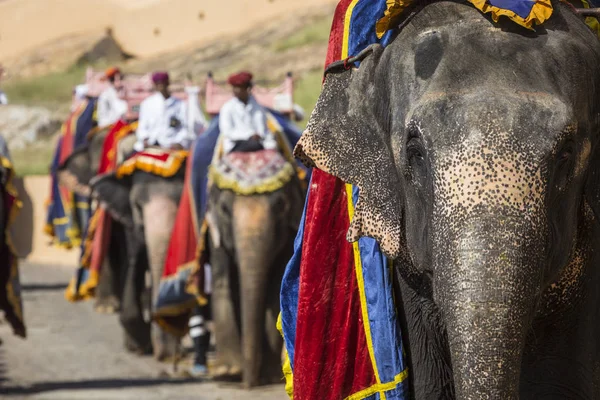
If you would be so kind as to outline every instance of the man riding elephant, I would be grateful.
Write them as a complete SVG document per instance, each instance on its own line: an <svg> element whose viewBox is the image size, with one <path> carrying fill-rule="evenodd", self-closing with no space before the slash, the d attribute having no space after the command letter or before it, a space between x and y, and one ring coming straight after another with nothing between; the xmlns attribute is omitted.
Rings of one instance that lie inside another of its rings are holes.
<svg viewBox="0 0 600 400"><path fill-rule="evenodd" d="M173 96L169 89L170 80L167 72L155 72L152 77L156 92L142 102L140 106L139 123L136 133L137 141L134 145L134 149L139 152L146 148L156 146L167 149L176 150L188 150L195 136L188 126L186 103Z"/></svg>
<svg viewBox="0 0 600 400"><path fill-rule="evenodd" d="M284 134L285 129L273 114L257 103L251 93L252 74L245 72L230 76L229 82L233 88L234 98L224 105L219 116L220 137L209 174L208 204L206 214L208 233L205 248L208 252L212 274L212 313L217 350L217 360L214 375L218 378L242 378L245 388L280 380L281 338L275 328L279 305L278 293L285 264L292 253L292 246L301 213L304 196L302 181L305 175L303 170L299 171L290 151L290 145Z"/></svg>
<svg viewBox="0 0 600 400"><path fill-rule="evenodd" d="M127 111L127 103L122 99L119 96L118 90L120 89L121 81L121 71L116 67L111 67L106 70L104 78L108 81L109 84L107 88L99 95L97 105L97 121L99 129L103 129L114 124L122 118Z"/></svg>
<svg viewBox="0 0 600 400"><path fill-rule="evenodd" d="M248 72L240 72L229 77L228 82L232 86L234 97L224 104L220 113L219 123L220 133L223 139L223 148L225 153L233 152L237 151L242 152L248 152L266 149L277 149L277 144L273 135L267 128L266 114L264 108L259 104L251 93L252 85L252 74Z"/></svg>
<svg viewBox="0 0 600 400"><path fill-rule="evenodd" d="M114 217L128 226L127 239L129 263L122 303L121 320L126 332L126 344L129 349L144 352L152 347L157 358L162 360L173 354L177 343L154 323L150 337L150 325L144 319L140 296L143 290L146 262L149 266L152 277L152 292L153 304L158 292L158 283L163 271L165 257L183 187L184 169L189 147L195 137L195 130L188 128L187 108L185 102L173 96L169 89L169 75L165 72L155 72L152 77L156 92L142 102L133 153L115 172L95 179L92 185L95 195Z"/></svg>

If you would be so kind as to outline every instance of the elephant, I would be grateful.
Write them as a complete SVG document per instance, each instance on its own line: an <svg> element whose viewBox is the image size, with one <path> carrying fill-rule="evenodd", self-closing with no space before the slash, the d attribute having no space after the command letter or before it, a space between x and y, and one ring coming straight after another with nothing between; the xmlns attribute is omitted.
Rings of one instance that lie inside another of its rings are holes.
<svg viewBox="0 0 600 400"><path fill-rule="evenodd" d="M242 385L247 388L281 381L281 354L283 341L276 328L276 321L279 314L279 290L285 266L293 252L293 243L301 215L304 199L304 190L299 179L295 176L280 189L268 193L248 195L239 195L228 189L221 189L213 184L209 190L206 220L208 224L208 251L212 274L212 313L217 354L215 378L242 378Z"/></svg>
<svg viewBox="0 0 600 400"><path fill-rule="evenodd" d="M119 310L121 306L121 295L123 291L124 279L126 269L120 267L127 264L127 254L124 227L119 221L111 221L110 243L107 255L104 261L102 271L96 292L95 309L100 312L112 313ZM71 191L87 197L91 196L91 190L89 183L97 174L105 138L109 132L105 129L88 136L87 146L76 149L65 161L58 171L58 177L60 184L70 189Z"/></svg>
<svg viewBox="0 0 600 400"><path fill-rule="evenodd" d="M173 355L177 343L175 339L144 319L144 310L151 306L145 300L145 273L149 266L152 277L152 303L156 299L159 281L164 267L164 262L177 209L183 189L184 167L174 177L166 178L140 171L136 172L130 177L118 180L114 174L96 176L106 133L91 136L87 147L76 150L64 163L59 174L61 183L78 193L92 196L102 207L106 208L113 220L111 232L111 246L97 291L98 297L96 306L111 309L120 309L120 321L125 331L125 348L136 353L145 354L154 349L155 358L162 360Z"/></svg>
<svg viewBox="0 0 600 400"><path fill-rule="evenodd" d="M156 324L152 324L144 318L144 308L143 300L146 284L145 279L146 269L150 268L152 284L151 302L155 305L158 294L158 285L164 269L166 255L178 207L183 190L185 168L181 168L174 176L167 178L137 170L129 177L117 178L114 173L95 177L90 183L93 195L115 220L120 221L125 227L125 239L128 257L120 317L120 321L125 331L125 346L130 351L145 353L153 349L155 358L162 360L175 355L177 351L178 340L165 332Z"/></svg>
<svg viewBox="0 0 600 400"><path fill-rule="evenodd" d="M504 19L495 22L467 3L443 2L426 2L399 23L400 29L385 47L374 43L355 57L361 64L336 62L327 68L322 94L294 153L308 166L315 167L359 188L359 197L346 239L352 242L363 236L374 238L394 265L395 303L408 365L411 399L600 399L600 269L600 58L600 41L569 5L553 0L553 16L533 32Z"/></svg>

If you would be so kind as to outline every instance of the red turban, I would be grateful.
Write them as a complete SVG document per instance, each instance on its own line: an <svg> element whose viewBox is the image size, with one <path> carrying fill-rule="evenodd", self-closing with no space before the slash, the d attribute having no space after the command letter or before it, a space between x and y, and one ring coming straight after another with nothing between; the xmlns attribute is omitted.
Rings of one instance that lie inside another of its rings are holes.
<svg viewBox="0 0 600 400"><path fill-rule="evenodd" d="M247 72L239 72L239 73L231 75L228 79L228 83L233 86L247 86L251 83L253 76L251 73Z"/></svg>
<svg viewBox="0 0 600 400"><path fill-rule="evenodd" d="M120 74L120 69L117 67L111 67L105 70L105 76L108 80L109 79L113 77L117 74Z"/></svg>
<svg viewBox="0 0 600 400"><path fill-rule="evenodd" d="M169 78L169 74L166 72L154 72L152 76L152 80L155 84L162 83L168 83L170 79Z"/></svg>

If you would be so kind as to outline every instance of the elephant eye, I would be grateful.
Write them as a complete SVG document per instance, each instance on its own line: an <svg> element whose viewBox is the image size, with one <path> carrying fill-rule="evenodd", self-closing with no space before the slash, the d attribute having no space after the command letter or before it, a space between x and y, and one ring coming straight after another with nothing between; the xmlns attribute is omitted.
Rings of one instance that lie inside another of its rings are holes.
<svg viewBox="0 0 600 400"><path fill-rule="evenodd" d="M562 150L561 151L558 156L557 161L560 165L563 165L571 160L573 156L573 151L572 147L569 147Z"/></svg>
<svg viewBox="0 0 600 400"><path fill-rule="evenodd" d="M413 137L408 140L406 148L407 172L409 178L416 184L423 185L425 180L427 172L426 161L426 152L423 143L419 137Z"/></svg>
<svg viewBox="0 0 600 400"><path fill-rule="evenodd" d="M425 160L425 153L424 148L421 141L417 138L412 138L408 141L406 149L407 155L407 159L409 166L423 165Z"/></svg>
<svg viewBox="0 0 600 400"><path fill-rule="evenodd" d="M575 156L575 146L573 142L569 140L569 141L565 143L557 154L555 162L555 173L556 185L558 189L562 191L566 186L572 177L573 171L573 167Z"/></svg>

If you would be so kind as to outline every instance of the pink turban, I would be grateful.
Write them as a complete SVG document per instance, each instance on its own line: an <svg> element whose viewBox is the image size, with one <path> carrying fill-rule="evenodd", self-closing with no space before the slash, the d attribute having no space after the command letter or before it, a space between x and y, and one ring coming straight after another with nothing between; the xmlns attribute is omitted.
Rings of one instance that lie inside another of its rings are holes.
<svg viewBox="0 0 600 400"><path fill-rule="evenodd" d="M169 81L169 74L166 72L154 72L152 76L152 80L155 84L162 83L168 83Z"/></svg>

